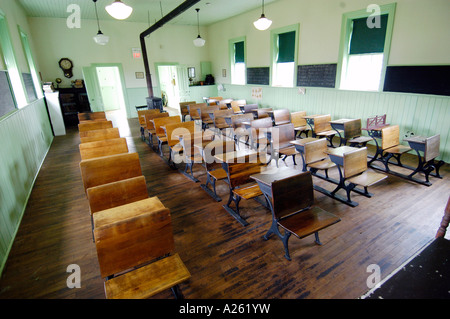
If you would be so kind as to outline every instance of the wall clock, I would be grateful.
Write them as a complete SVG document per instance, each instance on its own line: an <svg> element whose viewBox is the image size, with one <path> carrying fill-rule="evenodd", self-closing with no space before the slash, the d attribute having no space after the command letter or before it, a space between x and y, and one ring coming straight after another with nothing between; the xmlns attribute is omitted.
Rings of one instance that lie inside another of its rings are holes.
<svg viewBox="0 0 450 319"><path fill-rule="evenodd" d="M64 74L65 77L70 78L73 76L72 70L73 68L73 64L71 60L67 58L63 58L59 61L59 65L62 70L63 70Z"/></svg>

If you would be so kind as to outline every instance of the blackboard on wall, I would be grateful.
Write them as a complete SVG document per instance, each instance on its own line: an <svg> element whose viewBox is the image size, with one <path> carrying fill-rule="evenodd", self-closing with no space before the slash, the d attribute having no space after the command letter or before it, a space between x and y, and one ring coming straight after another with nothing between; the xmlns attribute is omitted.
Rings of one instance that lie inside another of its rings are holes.
<svg viewBox="0 0 450 319"><path fill-rule="evenodd" d="M415 93L424 94L429 94L450 96L450 65L445 65L441 66L387 66L384 87L384 91L393 92Z"/></svg>
<svg viewBox="0 0 450 319"><path fill-rule="evenodd" d="M256 67L252 68L247 68L247 84L265 85L269 85L270 81L270 68L268 67Z"/></svg>
<svg viewBox="0 0 450 319"><path fill-rule="evenodd" d="M317 87L334 88L336 81L336 76L337 64L319 64L315 65L299 65L297 75L297 86L304 87Z"/></svg>

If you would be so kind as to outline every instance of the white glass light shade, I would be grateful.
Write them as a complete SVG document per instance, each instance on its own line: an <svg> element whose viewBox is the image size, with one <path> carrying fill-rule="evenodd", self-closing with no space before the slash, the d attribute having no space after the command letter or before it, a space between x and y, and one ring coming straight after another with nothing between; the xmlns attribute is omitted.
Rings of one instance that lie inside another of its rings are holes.
<svg viewBox="0 0 450 319"><path fill-rule="evenodd" d="M206 41L198 35L198 37L193 41L195 46L200 47L204 46L204 45Z"/></svg>
<svg viewBox="0 0 450 319"><path fill-rule="evenodd" d="M109 41L109 36L105 36L100 30L97 35L93 37L94 40L97 44L102 45L106 45Z"/></svg>
<svg viewBox="0 0 450 319"><path fill-rule="evenodd" d="M255 28L262 31L267 29L271 26L272 22L272 21L268 19L262 14L260 18L256 21L254 23Z"/></svg>
<svg viewBox="0 0 450 319"><path fill-rule="evenodd" d="M119 20L123 20L128 18L131 14L133 10L133 8L125 4L119 0L115 0L113 3L105 7L106 11L114 18Z"/></svg>

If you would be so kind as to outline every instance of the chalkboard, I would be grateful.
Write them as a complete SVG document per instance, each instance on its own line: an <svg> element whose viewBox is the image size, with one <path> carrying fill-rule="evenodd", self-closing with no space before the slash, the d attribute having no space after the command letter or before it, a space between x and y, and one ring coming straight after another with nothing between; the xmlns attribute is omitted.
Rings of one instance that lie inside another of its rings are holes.
<svg viewBox="0 0 450 319"><path fill-rule="evenodd" d="M387 66L384 87L384 91L393 92L428 94L450 96L450 65L445 65L441 66Z"/></svg>
<svg viewBox="0 0 450 319"><path fill-rule="evenodd" d="M333 88L335 87L336 77L337 64L319 64L315 65L299 65L297 75L297 86L304 87L320 87Z"/></svg>
<svg viewBox="0 0 450 319"><path fill-rule="evenodd" d="M14 110L15 110L15 106L14 97L13 97L8 75L6 71L0 71L0 117Z"/></svg>
<svg viewBox="0 0 450 319"><path fill-rule="evenodd" d="M247 84L268 85L269 85L270 81L270 68L268 67L256 67L252 68L247 68Z"/></svg>

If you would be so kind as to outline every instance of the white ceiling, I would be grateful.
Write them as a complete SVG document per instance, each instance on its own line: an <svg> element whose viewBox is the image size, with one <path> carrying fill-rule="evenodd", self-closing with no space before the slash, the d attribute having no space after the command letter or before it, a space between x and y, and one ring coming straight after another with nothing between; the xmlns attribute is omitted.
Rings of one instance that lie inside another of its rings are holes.
<svg viewBox="0 0 450 319"><path fill-rule="evenodd" d="M197 25L197 14L194 8L200 8L199 16L200 24L204 26L214 23L251 10L261 8L262 0L202 0L192 7L169 22L170 24L187 25ZM75 4L80 6L82 19L96 19L95 12L95 6L93 0L16 0L21 4L28 16L33 17L43 17L66 18L72 13L67 11L68 5ZM138 22L153 24L185 1L183 0L121 0L127 4L134 8L132 15L125 21ZM114 0L98 0L97 4L99 19L104 20L112 19L104 8ZM266 5L279 0L264 0Z"/></svg>

